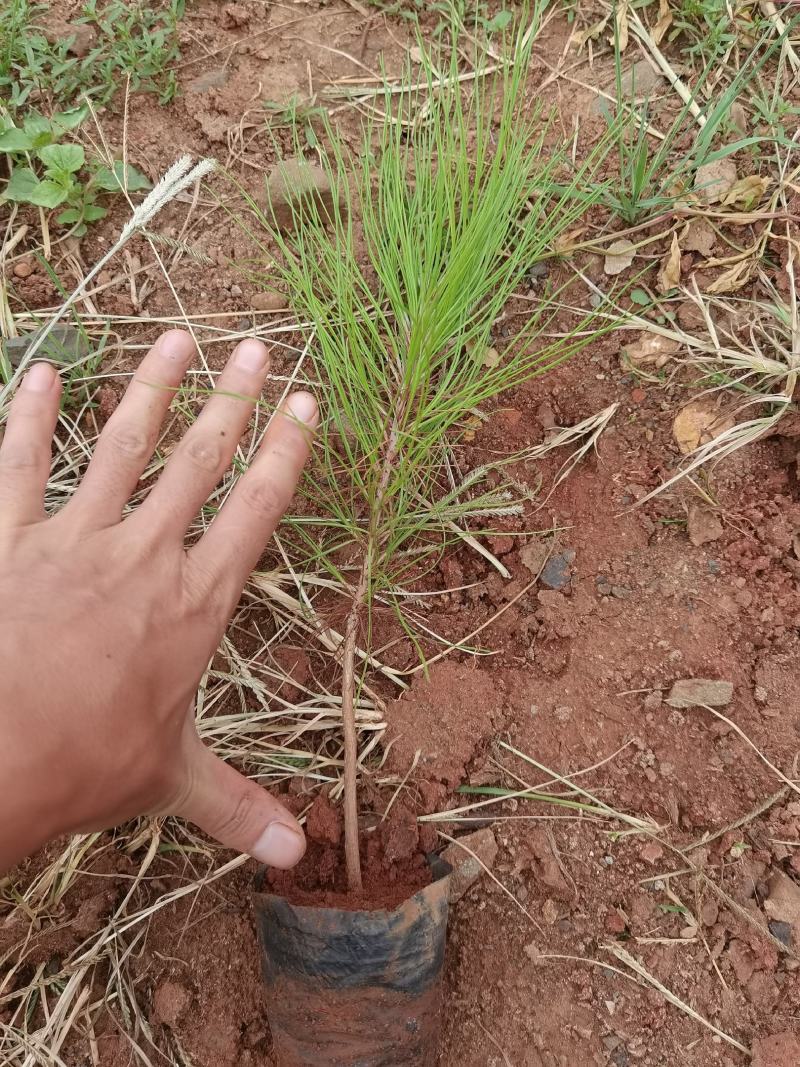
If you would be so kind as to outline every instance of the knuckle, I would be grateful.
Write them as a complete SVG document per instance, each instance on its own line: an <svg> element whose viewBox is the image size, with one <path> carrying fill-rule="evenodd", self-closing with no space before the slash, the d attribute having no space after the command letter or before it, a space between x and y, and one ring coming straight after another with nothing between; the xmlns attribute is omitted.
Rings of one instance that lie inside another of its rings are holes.
<svg viewBox="0 0 800 1067"><path fill-rule="evenodd" d="M249 479L245 478L242 483L241 492L241 497L244 504L257 515L263 517L271 517L282 514L287 502L275 484L268 479L260 478Z"/></svg>
<svg viewBox="0 0 800 1067"><path fill-rule="evenodd" d="M20 442L6 445L0 451L0 466L8 470L35 470L43 467L50 462L50 452L34 442Z"/></svg>
<svg viewBox="0 0 800 1067"><path fill-rule="evenodd" d="M108 431L108 438L109 444L116 454L127 459L139 461L148 459L151 452L150 442L145 432L139 427L126 423L120 423L116 425L109 424Z"/></svg>
<svg viewBox="0 0 800 1067"><path fill-rule="evenodd" d="M255 821L257 814L257 796L254 789L249 786L242 790L232 809L221 816L218 828L219 836L227 840L242 840L247 836L247 832Z"/></svg>
<svg viewBox="0 0 800 1067"><path fill-rule="evenodd" d="M222 454L220 445L214 438L197 435L187 440L184 447L186 455L193 465L209 473L216 473L222 465Z"/></svg>

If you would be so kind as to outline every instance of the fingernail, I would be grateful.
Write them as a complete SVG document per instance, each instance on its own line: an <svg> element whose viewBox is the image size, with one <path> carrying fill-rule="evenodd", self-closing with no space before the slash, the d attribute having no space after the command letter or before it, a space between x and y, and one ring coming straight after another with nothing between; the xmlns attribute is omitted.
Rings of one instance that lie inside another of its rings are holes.
<svg viewBox="0 0 800 1067"><path fill-rule="evenodd" d="M291 415L298 420L311 425L315 425L318 409L316 401L312 394L305 392L299 392L291 395L288 399L287 404L287 408Z"/></svg>
<svg viewBox="0 0 800 1067"><path fill-rule="evenodd" d="M46 363L36 363L25 375L21 384L21 388L27 391L39 393L44 393L49 392L53 385L55 372L53 367Z"/></svg>
<svg viewBox="0 0 800 1067"><path fill-rule="evenodd" d="M245 340L238 345L234 353L233 362L236 367L250 373L257 373L263 371L267 363L268 355L266 348L261 342L254 340Z"/></svg>
<svg viewBox="0 0 800 1067"><path fill-rule="evenodd" d="M196 346L191 335L184 330L170 330L160 336L156 342L156 346L160 355L165 358L180 364L190 364L196 352Z"/></svg>
<svg viewBox="0 0 800 1067"><path fill-rule="evenodd" d="M282 869L288 869L297 864L304 854L306 849L306 842L302 831L294 829L285 823L273 820L267 827L250 852L253 857L265 865Z"/></svg>

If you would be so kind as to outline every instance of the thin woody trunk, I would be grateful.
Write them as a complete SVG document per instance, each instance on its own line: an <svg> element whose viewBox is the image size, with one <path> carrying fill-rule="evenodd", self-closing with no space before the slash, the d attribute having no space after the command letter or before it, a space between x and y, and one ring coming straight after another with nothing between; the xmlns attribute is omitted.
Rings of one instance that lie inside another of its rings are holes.
<svg viewBox="0 0 800 1067"><path fill-rule="evenodd" d="M380 478L371 515L363 562L350 611L346 621L342 649L342 710L344 745L344 807L345 853L348 886L349 892L360 892L363 886L360 856L357 797L358 743L355 710L355 653L360 619L368 598L370 582L378 549L379 518L390 476L397 457L397 421L395 421L390 432Z"/></svg>

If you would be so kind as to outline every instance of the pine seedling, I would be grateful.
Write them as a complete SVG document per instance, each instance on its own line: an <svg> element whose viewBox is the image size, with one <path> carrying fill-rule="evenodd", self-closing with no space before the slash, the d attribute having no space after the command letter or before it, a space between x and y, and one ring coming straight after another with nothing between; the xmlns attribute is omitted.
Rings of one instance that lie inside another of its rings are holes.
<svg viewBox="0 0 800 1067"><path fill-rule="evenodd" d="M593 180L609 146L603 143L577 168L539 107L524 98L538 11L533 24L510 40L508 60L494 77L478 77L462 88L455 46L423 61L423 76L408 77L409 89L386 88L383 116L368 125L362 153L351 153L329 129L330 152L323 161L334 194L329 208L306 200L297 207L291 232L283 234L269 213L252 209L279 249L277 268L298 314L314 325L310 352L325 414L314 463L301 489L319 517L295 525L305 553L346 586L351 600L341 650L346 858L349 889L361 889L356 797L357 745L354 709L357 639L377 595L389 597L452 535L452 520L503 508L498 492L477 494L479 477L448 481L450 450L464 434L470 414L507 390L563 361L610 325L597 325L591 312L566 335L556 330L557 294L505 319L513 328L498 354L494 325L535 263L553 255L558 239L604 191Z"/></svg>

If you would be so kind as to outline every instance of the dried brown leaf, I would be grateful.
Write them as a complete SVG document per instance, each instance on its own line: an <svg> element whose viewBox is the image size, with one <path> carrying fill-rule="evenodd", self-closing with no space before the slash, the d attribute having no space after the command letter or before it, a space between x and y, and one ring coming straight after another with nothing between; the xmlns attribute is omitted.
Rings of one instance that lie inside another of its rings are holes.
<svg viewBox="0 0 800 1067"><path fill-rule="evenodd" d="M627 0L624 0L616 5L616 12L615 16L618 46L621 53L624 53L627 47L629 39L628 20L628 4Z"/></svg>
<svg viewBox="0 0 800 1067"><path fill-rule="evenodd" d="M576 50L581 51L590 39L596 39L601 35L607 24L611 16L610 10L607 15L599 21L591 25L586 29L576 34L574 39L576 44Z"/></svg>
<svg viewBox="0 0 800 1067"><path fill-rule="evenodd" d="M673 19L668 0L659 0L659 9L657 21L651 35L656 45L660 44L664 36L672 23Z"/></svg>
<svg viewBox="0 0 800 1067"><path fill-rule="evenodd" d="M657 278L657 291L663 295L676 288L680 284L681 268L681 251L677 235L673 232L670 250L662 261L660 267Z"/></svg>
<svg viewBox="0 0 800 1067"><path fill-rule="evenodd" d="M701 445L707 443L733 427L734 420L717 409L715 402L712 397L701 397L692 401L679 411L673 422L673 435L682 453L689 454Z"/></svg>
<svg viewBox="0 0 800 1067"><path fill-rule="evenodd" d="M745 259L731 267L716 278L705 290L708 294L722 294L736 291L742 288L749 281L753 264L753 260Z"/></svg>
<svg viewBox="0 0 800 1067"><path fill-rule="evenodd" d="M620 352L624 367L625 361L636 369L652 363L659 369L664 366L671 356L675 355L680 347L679 343L673 339L665 337L659 334L653 334L644 332L637 341L624 347Z"/></svg>
<svg viewBox="0 0 800 1067"><path fill-rule="evenodd" d="M736 181L721 201L723 206L732 206L747 211L752 210L759 202L771 184L771 178L752 175Z"/></svg>
<svg viewBox="0 0 800 1067"><path fill-rule="evenodd" d="M604 264L604 273L611 276L619 274L631 265L635 257L635 245L627 239L623 238L612 243L607 249Z"/></svg>

